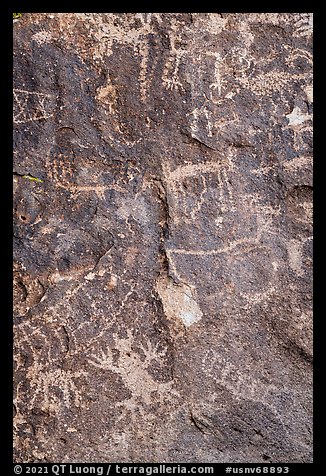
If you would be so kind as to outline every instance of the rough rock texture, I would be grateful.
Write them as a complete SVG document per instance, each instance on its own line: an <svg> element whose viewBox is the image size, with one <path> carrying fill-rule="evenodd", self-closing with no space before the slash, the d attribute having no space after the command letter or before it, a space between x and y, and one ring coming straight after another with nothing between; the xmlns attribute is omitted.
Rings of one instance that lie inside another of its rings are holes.
<svg viewBox="0 0 326 476"><path fill-rule="evenodd" d="M26 14L14 24L14 275L15 306L15 462L311 462L311 378L312 356L311 340L312 182L312 58L311 47L312 19L310 14Z"/></svg>

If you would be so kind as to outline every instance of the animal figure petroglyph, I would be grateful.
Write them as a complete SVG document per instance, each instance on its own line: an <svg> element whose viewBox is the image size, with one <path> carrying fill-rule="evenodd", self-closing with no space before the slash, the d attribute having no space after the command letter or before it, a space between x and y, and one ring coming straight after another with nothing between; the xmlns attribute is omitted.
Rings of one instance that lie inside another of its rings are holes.
<svg viewBox="0 0 326 476"><path fill-rule="evenodd" d="M222 212L235 210L235 202L229 176L232 165L225 162L210 162L203 164L192 164L181 166L173 170L163 163L163 171L173 210L172 219L175 225L181 222L192 222L197 219L202 207L205 203L208 196L209 188L213 188L217 190L216 201L216 205L220 208ZM192 187L196 182L196 188Z"/></svg>

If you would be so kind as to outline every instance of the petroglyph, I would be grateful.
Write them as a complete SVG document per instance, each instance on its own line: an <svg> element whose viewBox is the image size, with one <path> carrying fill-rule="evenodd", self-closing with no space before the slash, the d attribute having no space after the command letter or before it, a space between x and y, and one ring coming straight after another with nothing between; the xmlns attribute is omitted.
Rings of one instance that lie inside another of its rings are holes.
<svg viewBox="0 0 326 476"><path fill-rule="evenodd" d="M62 148L55 146L50 149L46 158L46 162L49 176L53 185L64 189L70 192L72 198L77 198L80 194L85 193L94 192L99 201L105 201L106 193L112 190L124 194L127 190L121 183L123 178L124 170L118 170L119 166L112 166L112 172L120 174L118 179L109 184L105 184L107 175L100 172L94 172L91 168L87 168L83 171L79 171L78 176L76 173L75 160L76 154L74 146L70 146L70 154L67 154L67 148ZM93 178L90 180L90 175Z"/></svg>
<svg viewBox="0 0 326 476"><path fill-rule="evenodd" d="M273 384L265 384L263 379L259 380L254 377L245 362L243 363L243 367L239 368L228 361L222 356L210 349L208 349L205 353L202 363L202 371L217 384L218 384L228 389L237 400L248 399L264 402L268 399L268 394L277 391L278 387Z"/></svg>
<svg viewBox="0 0 326 476"><path fill-rule="evenodd" d="M97 97L96 95L97 100L108 106L109 113L112 114L115 112L116 90L111 81L109 74L107 76L107 80L106 85L102 86L103 87L98 88L97 93Z"/></svg>
<svg viewBox="0 0 326 476"><path fill-rule="evenodd" d="M247 77L240 78L239 81L242 85L246 87L259 96L267 96L273 94L273 92L278 91L282 92L282 90L286 88L288 83L294 81L294 75L286 72L268 72L266 73L262 73L252 77L251 77L250 81ZM299 79L305 75L296 74L295 77Z"/></svg>
<svg viewBox="0 0 326 476"><path fill-rule="evenodd" d="M175 284L173 281L168 278L160 278L157 283L157 291L163 304L164 311L168 318L172 320L181 320L185 327L189 327L198 322L202 318L203 314L199 306L196 301L196 294L194 286L184 283Z"/></svg>
<svg viewBox="0 0 326 476"><path fill-rule="evenodd" d="M141 58L140 63L140 70L139 77L141 92L141 99L144 103L146 101L147 87L147 78L148 62L149 48L149 44L148 39L145 39L142 45L139 45L139 49L138 51Z"/></svg>
<svg viewBox="0 0 326 476"><path fill-rule="evenodd" d="M219 102L218 98L222 96L222 90L227 84L227 80L222 77L225 69L225 60L229 53L226 53L223 57L220 53L210 52L206 56L214 56L214 62L213 81L209 86L211 90L211 95L210 99L213 103L218 104ZM216 90L217 92L217 101L216 98Z"/></svg>
<svg viewBox="0 0 326 476"><path fill-rule="evenodd" d="M98 461L243 462L312 462L311 431L312 298L311 277L312 253L312 15L308 13L59 13L29 13L14 27L14 133L14 258L15 388L15 461ZM21 179L25 176L39 178L42 182Z"/></svg>
<svg viewBox="0 0 326 476"><path fill-rule="evenodd" d="M301 48L296 48L290 50L286 60L287 64L293 68L295 68L295 62L299 60L303 60L312 66L313 62L313 56L311 52L307 50L305 50ZM301 77L298 75L294 75L294 77Z"/></svg>
<svg viewBox="0 0 326 476"><path fill-rule="evenodd" d="M269 407L278 420L282 422L282 417L276 405L276 395L282 393L282 389L285 393L288 389L278 386L273 383L265 383L263 374L258 378L254 376L252 370L246 362L242 362L240 366L230 363L227 359L210 349L205 352L202 362L202 370L209 378L213 380L216 385L228 390L232 395L233 398L239 402L246 400L256 402L260 402Z"/></svg>
<svg viewBox="0 0 326 476"><path fill-rule="evenodd" d="M225 159L215 162L207 162L204 164L192 164L181 166L172 171L163 161L162 165L165 179L171 200L171 206L174 212L172 216L173 223L177 224L181 222L190 222L197 219L202 207L206 202L206 197L208 193L208 189L212 189L216 190L216 203L222 212L229 212L235 209L235 202L231 185L229 179L229 174L232 169L232 164ZM197 182L196 191L192 191L192 187ZM200 190L199 197L197 188Z"/></svg>
<svg viewBox="0 0 326 476"><path fill-rule="evenodd" d="M313 32L313 14L311 13L303 13L301 14L297 14L298 18L294 21L294 31L293 36L296 37L311 37Z"/></svg>
<svg viewBox="0 0 326 476"><path fill-rule="evenodd" d="M313 85L307 85L304 90L306 92L307 98L310 103L313 103Z"/></svg>
<svg viewBox="0 0 326 476"><path fill-rule="evenodd" d="M233 282L240 295L247 301L249 305L254 305L266 300L277 291L277 287L276 272L279 267L278 261L275 256L271 255L270 248L259 245L259 239L248 239L232 241L229 245L219 249L203 250L191 250L177 249L169 248L168 255L172 257L177 256L185 257L192 256L206 260L207 257L212 257L224 254L228 264L227 266L229 278ZM255 262L254 268L251 264Z"/></svg>
<svg viewBox="0 0 326 476"><path fill-rule="evenodd" d="M217 162L207 162L203 164L194 164L184 165L179 167L174 170L172 170L166 166L165 162L162 165L164 169L164 174L166 178L172 181L179 181L187 177L192 177L197 176L203 173L217 172L221 167L221 163ZM223 159L220 159L221 162L227 160Z"/></svg>
<svg viewBox="0 0 326 476"><path fill-rule="evenodd" d="M228 175L228 168L222 167L217 173L218 182L219 186L219 203L221 204L221 208L222 212L228 212L232 211L236 208L232 189Z"/></svg>
<svg viewBox="0 0 326 476"><path fill-rule="evenodd" d="M212 126L212 118L211 113L208 108L204 107L196 108L188 115L192 116L190 123L191 136L202 143L202 139L200 138L202 131L206 132L208 138L213 137Z"/></svg>
<svg viewBox="0 0 326 476"><path fill-rule="evenodd" d="M146 413L143 406L150 405L157 400L162 404L172 400L178 397L178 393L174 389L173 381L165 382L160 382L155 380L148 371L153 362L160 363L167 353L166 347L162 349L148 341L145 346L139 346L140 353L134 350L135 340L131 331L128 329L126 338L117 337L113 333L115 347L119 352L118 358L109 347L105 350L91 354L88 360L90 365L105 371L110 371L118 374L121 378L123 383L132 395L129 399L122 401L119 405L122 409L118 421L126 418L130 418L134 421L139 419L139 416L146 418Z"/></svg>
<svg viewBox="0 0 326 476"><path fill-rule="evenodd" d="M168 58L165 63L162 75L162 82L166 89L171 90L179 90L184 91L184 88L180 80L179 70L181 62L187 54L187 50L183 48L179 48L175 45L180 39L177 34L176 29L174 24L169 35L170 47L170 53Z"/></svg>
<svg viewBox="0 0 326 476"><path fill-rule="evenodd" d="M72 147L69 155L62 152L63 148L55 146L53 150L50 154L48 160L50 177L52 182L61 186L65 188L70 185L73 181L75 173L74 160L76 158Z"/></svg>
<svg viewBox="0 0 326 476"><path fill-rule="evenodd" d="M49 43L52 41L52 37L51 33L45 30L42 30L32 35L32 40L34 40L37 44L42 45L48 43Z"/></svg>
<svg viewBox="0 0 326 476"><path fill-rule="evenodd" d="M56 98L54 95L15 88L13 89L14 107L13 120L14 124L23 124L29 122L33 122L41 120L45 120L53 117L55 108Z"/></svg>
<svg viewBox="0 0 326 476"><path fill-rule="evenodd" d="M29 379L33 395L31 401L31 405L38 405L44 412L57 413L64 407L69 408L73 405L79 407L83 405L81 393L74 382L74 380L87 375L86 371L64 371L60 368L56 369L46 370L41 364L35 364L27 373L27 378Z"/></svg>
<svg viewBox="0 0 326 476"><path fill-rule="evenodd" d="M113 184L109 186L99 185L95 184L91 185L75 185L71 184L71 185L67 187L63 187L69 190L70 189L73 195L78 195L79 193L86 192L84 193L90 192L94 192L100 201L101 200L105 201L105 193L108 191L113 190L117 191L121 193L126 193L126 190L119 186L120 185L115 185Z"/></svg>
<svg viewBox="0 0 326 476"><path fill-rule="evenodd" d="M165 67L162 77L162 81L165 86L168 90L178 90L184 91L184 87L179 79L179 71L180 63L183 58L186 52L182 50L175 50L173 59L168 60Z"/></svg>

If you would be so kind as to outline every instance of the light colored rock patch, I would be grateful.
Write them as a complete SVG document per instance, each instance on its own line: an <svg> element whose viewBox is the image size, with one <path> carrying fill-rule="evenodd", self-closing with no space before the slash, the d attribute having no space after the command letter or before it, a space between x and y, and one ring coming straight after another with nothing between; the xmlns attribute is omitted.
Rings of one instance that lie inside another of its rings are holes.
<svg viewBox="0 0 326 476"><path fill-rule="evenodd" d="M157 284L157 292L158 292L162 302L164 311L170 320L181 319L183 323L186 327L189 327L200 320L202 318L203 314L195 299L195 287L184 283L176 285L168 278L161 278Z"/></svg>
<svg viewBox="0 0 326 476"><path fill-rule="evenodd" d="M310 119L311 119L311 115L303 113L298 107L294 107L293 111L289 114L286 115L289 121L289 126L295 126L303 124L306 121Z"/></svg>
<svg viewBox="0 0 326 476"><path fill-rule="evenodd" d="M107 105L109 109L109 113L112 114L114 111L114 105L116 97L116 91L113 85L109 76L107 78L107 84L97 89L97 97L96 95L97 100Z"/></svg>

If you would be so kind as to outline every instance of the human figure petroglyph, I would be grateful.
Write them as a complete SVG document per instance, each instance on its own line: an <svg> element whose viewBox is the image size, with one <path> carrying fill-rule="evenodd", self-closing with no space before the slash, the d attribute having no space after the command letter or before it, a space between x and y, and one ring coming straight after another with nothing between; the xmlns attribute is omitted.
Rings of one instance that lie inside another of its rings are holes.
<svg viewBox="0 0 326 476"><path fill-rule="evenodd" d="M131 330L127 329L127 338L120 338L114 335L115 348L120 352L117 358L109 346L104 350L91 354L88 359L90 365L103 370L108 370L117 374L122 378L123 383L131 392L132 396L128 399L120 402L118 406L122 407L122 412L118 420L130 417L134 420L140 417L146 418L146 412L143 406L152 404L155 400L159 399L162 403L166 401L171 401L180 396L174 388L173 380L166 382L157 382L147 370L154 361L162 365L162 360L167 354L167 348L161 349L158 344L154 345L148 340L145 346L141 345L139 349L140 353L134 350L135 339Z"/></svg>

